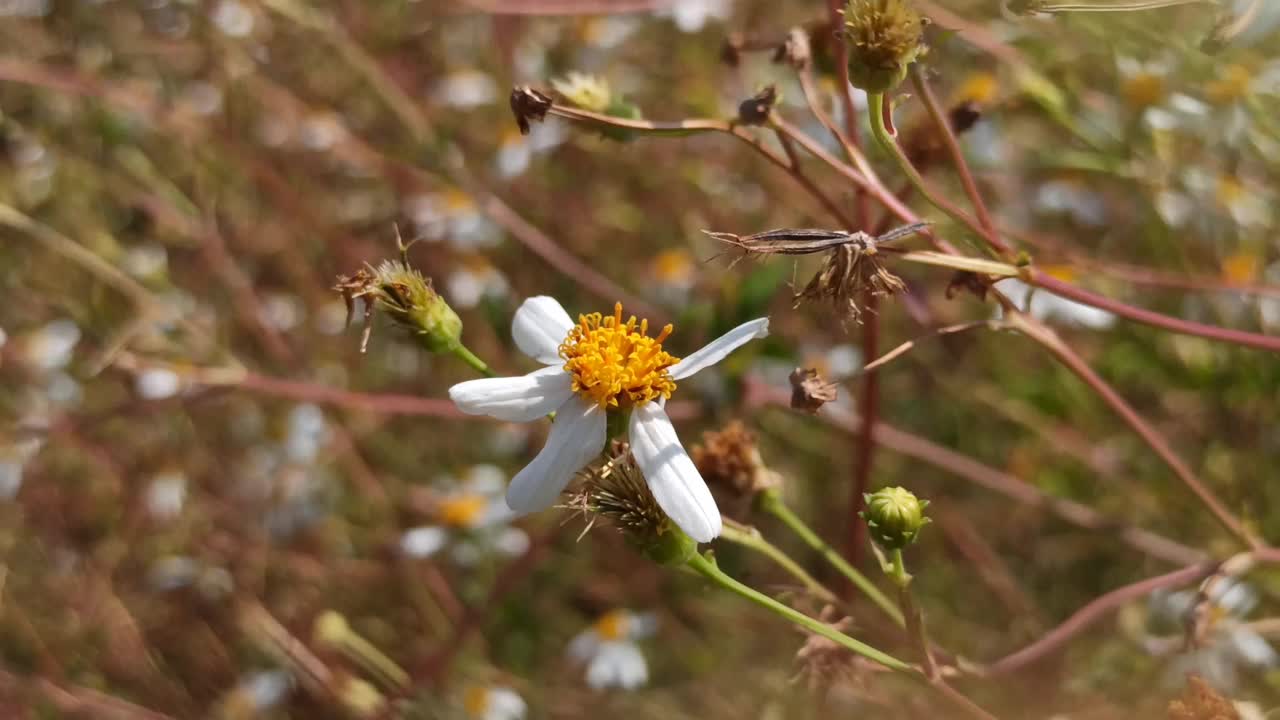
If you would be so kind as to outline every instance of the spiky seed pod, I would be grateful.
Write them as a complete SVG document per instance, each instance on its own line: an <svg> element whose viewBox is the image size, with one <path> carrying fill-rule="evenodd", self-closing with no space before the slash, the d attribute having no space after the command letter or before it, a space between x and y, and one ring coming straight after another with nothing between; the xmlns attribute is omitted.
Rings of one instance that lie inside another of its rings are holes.
<svg viewBox="0 0 1280 720"><path fill-rule="evenodd" d="M365 319L366 324L365 337L361 345L362 353L367 343L369 322L375 309L383 311L398 325L410 333L430 352L449 352L459 346L463 323L445 300L431 288L431 283L416 270L397 260L387 260L376 268L366 267L350 277L341 276L334 289L342 293L350 315L355 297L366 302Z"/></svg>
<svg viewBox="0 0 1280 720"><path fill-rule="evenodd" d="M658 505L649 488L626 443L615 441L606 459L600 463L591 465L579 472L580 487L570 498L566 506L590 518L589 531L597 518L603 518L622 530L631 544L648 558L662 565L682 565L697 552L697 543L675 525Z"/></svg>
<svg viewBox="0 0 1280 720"><path fill-rule="evenodd" d="M925 20L911 5L909 0L851 0L843 11L844 21L843 29L849 48L849 72L851 84L870 93L882 93L893 89L904 80L909 66L923 51L922 37Z"/></svg>

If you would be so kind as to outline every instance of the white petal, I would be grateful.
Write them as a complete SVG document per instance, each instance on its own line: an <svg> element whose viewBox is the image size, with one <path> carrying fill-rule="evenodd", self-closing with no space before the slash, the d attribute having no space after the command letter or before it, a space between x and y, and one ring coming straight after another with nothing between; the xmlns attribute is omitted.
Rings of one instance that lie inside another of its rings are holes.
<svg viewBox="0 0 1280 720"><path fill-rule="evenodd" d="M580 662L584 662L595 655L600 643L598 635L594 629L587 629L577 634L570 642L567 651L569 656L574 660Z"/></svg>
<svg viewBox="0 0 1280 720"><path fill-rule="evenodd" d="M759 318L736 327L669 368L670 377L674 380L683 379L717 363L737 348L751 340L767 337L769 322L768 318Z"/></svg>
<svg viewBox="0 0 1280 720"><path fill-rule="evenodd" d="M514 477L507 491L506 499L510 508L522 513L537 511L551 506L575 473L602 450L606 437L605 413L596 406L574 398L570 400L557 410L555 421L545 446L533 460Z"/></svg>
<svg viewBox="0 0 1280 720"><path fill-rule="evenodd" d="M523 376L479 379L456 384L449 389L450 398L463 413L474 415L486 415L509 422L529 422L549 414L566 401L572 394L570 376L558 367L548 367Z"/></svg>
<svg viewBox="0 0 1280 720"><path fill-rule="evenodd" d="M1252 665L1262 667L1273 667L1277 662L1278 656L1276 650L1258 633L1244 625L1238 625L1229 631L1230 642L1244 661Z"/></svg>
<svg viewBox="0 0 1280 720"><path fill-rule="evenodd" d="M489 690L488 699L489 710L485 713L486 720L520 720L525 717L527 710L526 703L516 691L505 687L495 687Z"/></svg>
<svg viewBox="0 0 1280 720"><path fill-rule="evenodd" d="M536 296L526 300L515 313L512 326L512 335L519 349L527 355L544 364L560 364L559 347L566 337L574 324L571 318L558 301L548 296Z"/></svg>
<svg viewBox="0 0 1280 720"><path fill-rule="evenodd" d="M636 645L628 641L602 642L588 665L587 684L594 689L617 687L630 690L643 685L648 679L648 668L642 653Z"/></svg>
<svg viewBox="0 0 1280 720"><path fill-rule="evenodd" d="M629 431L632 452L659 506L681 529L697 542L706 543L719 535L722 526L720 514L708 487L679 441L674 428L664 410L657 403L651 402L635 408L632 414Z"/></svg>
<svg viewBox="0 0 1280 720"><path fill-rule="evenodd" d="M447 543L448 533L444 528L436 526L423 526L407 530L401 538L400 546L403 552L410 557L419 558L429 557L437 552Z"/></svg>
<svg viewBox="0 0 1280 720"><path fill-rule="evenodd" d="M529 536L521 528L510 527L502 529L492 541L492 545L497 552L508 557L523 555L529 549L531 542Z"/></svg>

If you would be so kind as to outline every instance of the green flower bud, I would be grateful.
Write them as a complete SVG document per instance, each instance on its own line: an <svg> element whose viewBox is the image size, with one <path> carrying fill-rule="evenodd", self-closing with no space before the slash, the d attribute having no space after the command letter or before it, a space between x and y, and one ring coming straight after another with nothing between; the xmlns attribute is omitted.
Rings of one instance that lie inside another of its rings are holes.
<svg viewBox="0 0 1280 720"><path fill-rule="evenodd" d="M867 523L871 538L885 550L899 550L915 542L920 530L931 521L923 512L929 503L918 499L913 493L901 487L888 487L864 496L866 508L859 514Z"/></svg>
<svg viewBox="0 0 1280 720"><path fill-rule="evenodd" d="M882 93L893 89L904 80L909 67L923 52L922 36L925 20L910 6L910 0L850 0L844 11L844 32L849 49L849 74L851 84L870 93Z"/></svg>
<svg viewBox="0 0 1280 720"><path fill-rule="evenodd" d="M451 352L460 345L462 321L444 299L432 289L430 281L402 261L388 259L376 268L366 267L351 277L340 277L335 289L342 293L350 314L354 298L362 298L366 304L366 343L368 335L368 323L375 309L383 311L398 325L410 333L430 352Z"/></svg>

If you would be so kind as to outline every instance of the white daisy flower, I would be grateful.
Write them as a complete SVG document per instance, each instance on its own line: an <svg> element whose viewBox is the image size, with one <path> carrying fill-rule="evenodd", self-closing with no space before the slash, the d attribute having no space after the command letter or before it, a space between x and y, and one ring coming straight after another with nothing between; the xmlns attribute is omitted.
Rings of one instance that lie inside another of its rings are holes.
<svg viewBox="0 0 1280 720"><path fill-rule="evenodd" d="M1206 603L1199 611L1204 612L1202 633L1197 633L1199 646L1174 658L1168 668L1167 677L1171 685L1180 684L1188 673L1197 674L1221 691L1230 692L1238 685L1242 670L1265 670L1280 666L1280 653L1258 632L1243 619L1258 605L1258 595L1247 583L1231 580L1212 583L1207 591ZM1150 598L1152 618L1170 627L1185 626L1201 600L1196 591L1187 590L1176 592L1156 592ZM1184 646L1185 642L1181 636L1167 637L1148 636L1149 649L1159 654Z"/></svg>
<svg viewBox="0 0 1280 720"><path fill-rule="evenodd" d="M492 685L474 685L465 689L463 697L463 706L466 716L472 720L523 720L527 712L526 703L516 691L508 687Z"/></svg>
<svg viewBox="0 0 1280 720"><path fill-rule="evenodd" d="M502 497L506 476L499 467L485 464L469 468L464 481L437 501L432 511L437 524L415 527L405 532L401 539L401 550L410 557L423 558L432 556L451 545L452 556L459 565L473 565L491 551L507 556L521 555L529 548L529 538L523 530L507 525L515 516Z"/></svg>
<svg viewBox="0 0 1280 720"><path fill-rule="evenodd" d="M637 614L624 610L615 610L605 614L590 627L573 638L568 649L569 655L576 661L585 664L587 684L594 689L619 688L630 690L640 687L648 681L648 666L636 640L651 635L656 626L656 618L651 614Z"/></svg>
<svg viewBox="0 0 1280 720"><path fill-rule="evenodd" d="M681 444L663 406L680 381L718 362L739 346L768 334L767 317L742 324L681 361L661 349L673 326L667 325L656 338L647 337L648 321L622 320L622 305L617 303L613 316L581 315L576 326L556 299L540 295L526 300L515 314L512 334L520 350L548 367L520 377L479 379L450 387L449 395L462 412L513 422L530 422L557 413L545 448L511 481L506 497L509 507L522 514L550 507L576 473L601 452L606 441L606 417L609 412L631 412L626 426L632 453L661 509L696 542L708 542L720 534L721 516L708 488Z"/></svg>

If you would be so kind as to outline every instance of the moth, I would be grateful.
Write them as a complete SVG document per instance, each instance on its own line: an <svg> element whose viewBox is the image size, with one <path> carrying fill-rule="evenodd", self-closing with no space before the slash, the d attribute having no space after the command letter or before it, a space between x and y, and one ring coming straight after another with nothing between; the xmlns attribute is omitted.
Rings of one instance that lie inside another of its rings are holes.
<svg viewBox="0 0 1280 720"><path fill-rule="evenodd" d="M918 222L891 230L877 237L861 231L854 232L838 230L810 229L776 229L749 235L740 235L724 232L703 231L709 236L743 250L748 254L767 254L804 255L824 252L834 248L848 246L865 254L875 254L879 246L916 234L929 226L928 222Z"/></svg>

